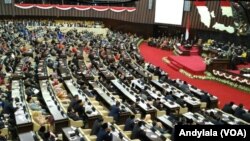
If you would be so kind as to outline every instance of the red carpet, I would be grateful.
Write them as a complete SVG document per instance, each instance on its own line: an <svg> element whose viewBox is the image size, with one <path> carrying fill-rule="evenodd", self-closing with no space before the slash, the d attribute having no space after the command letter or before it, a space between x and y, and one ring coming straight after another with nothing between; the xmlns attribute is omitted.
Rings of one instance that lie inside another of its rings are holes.
<svg viewBox="0 0 250 141"><path fill-rule="evenodd" d="M180 68L177 70L181 69L185 69L183 70L187 71L192 74L199 75L203 75L206 69L206 65L203 61L203 59L199 56L176 56L172 55L167 58L167 59L172 62L170 63L172 64L178 68Z"/></svg>
<svg viewBox="0 0 250 141"><path fill-rule="evenodd" d="M228 101L233 101L237 104L241 103L248 109L250 109L250 93L244 92L228 86L217 82L215 81L205 80L191 79L174 70L162 61L162 58L168 56L173 55L172 52L155 48L147 46L147 44L143 42L140 46L140 51L142 55L145 59L146 61L158 66L169 74L170 77L175 79L178 78L184 80L193 85L214 95L218 97L220 101L220 105L218 106L222 107L224 104L230 102Z"/></svg>

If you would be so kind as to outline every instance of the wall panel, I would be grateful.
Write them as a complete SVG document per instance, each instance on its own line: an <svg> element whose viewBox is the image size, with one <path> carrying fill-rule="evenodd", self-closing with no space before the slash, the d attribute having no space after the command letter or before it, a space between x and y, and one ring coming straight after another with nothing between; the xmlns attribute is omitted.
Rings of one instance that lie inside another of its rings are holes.
<svg viewBox="0 0 250 141"><path fill-rule="evenodd" d="M4 4L4 0L0 0L0 16L26 16L39 17L49 16L70 18L74 17L85 18L92 18L113 19L117 20L130 22L135 23L154 24L154 20L155 8L154 6L151 10L149 9L148 8L148 0L140 0L136 2L136 11L134 12L124 12L118 13L110 11L100 12L92 10L84 11L80 11L73 9L64 11L55 9L44 10L36 8L29 9L25 10L15 7L14 4ZM199 15L196 7L191 3L191 7L190 12L184 12L183 17L183 21L181 27L185 27L186 25L188 15L190 15L191 27L192 28L196 29L209 30L213 31L215 30L211 28L207 28L204 24L200 22L200 15ZM221 16L221 12L218 1L209 1L207 5L210 11L215 11L216 18L212 20L212 24L216 21L223 23L226 25L232 25L234 19ZM154 4L155 6L155 1Z"/></svg>

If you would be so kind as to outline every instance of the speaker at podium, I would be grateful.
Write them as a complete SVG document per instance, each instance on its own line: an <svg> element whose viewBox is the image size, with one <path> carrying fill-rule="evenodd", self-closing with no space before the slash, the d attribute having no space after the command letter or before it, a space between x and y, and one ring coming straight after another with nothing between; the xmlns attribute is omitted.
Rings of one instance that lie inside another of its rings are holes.
<svg viewBox="0 0 250 141"><path fill-rule="evenodd" d="M200 45L201 47L202 43L202 39L198 39L197 45Z"/></svg>

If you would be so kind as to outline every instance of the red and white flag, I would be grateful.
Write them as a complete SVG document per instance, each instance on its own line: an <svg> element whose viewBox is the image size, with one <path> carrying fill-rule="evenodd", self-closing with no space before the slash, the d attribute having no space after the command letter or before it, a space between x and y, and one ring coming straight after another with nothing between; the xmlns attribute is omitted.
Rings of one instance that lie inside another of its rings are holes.
<svg viewBox="0 0 250 141"><path fill-rule="evenodd" d="M225 1L220 1L220 6L222 11L222 15L229 17L232 17L233 15L232 8L229 0Z"/></svg>

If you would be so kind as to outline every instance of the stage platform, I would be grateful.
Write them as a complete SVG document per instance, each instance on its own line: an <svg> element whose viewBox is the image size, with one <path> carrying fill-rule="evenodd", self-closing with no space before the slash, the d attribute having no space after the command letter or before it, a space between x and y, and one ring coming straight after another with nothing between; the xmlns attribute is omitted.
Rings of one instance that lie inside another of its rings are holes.
<svg viewBox="0 0 250 141"><path fill-rule="evenodd" d="M172 68L176 70L182 69L192 74L197 75L204 75L204 73L206 69L206 65L203 61L203 58L199 56L174 56L172 55L167 58L169 61L168 65Z"/></svg>

